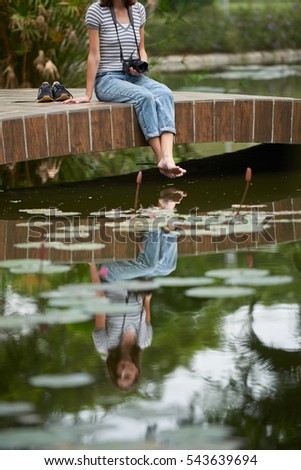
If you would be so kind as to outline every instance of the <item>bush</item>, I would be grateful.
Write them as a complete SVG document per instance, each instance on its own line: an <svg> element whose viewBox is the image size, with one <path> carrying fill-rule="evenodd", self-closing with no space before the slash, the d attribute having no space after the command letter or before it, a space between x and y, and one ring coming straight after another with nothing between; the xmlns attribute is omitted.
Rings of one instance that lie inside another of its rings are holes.
<svg viewBox="0 0 301 470"><path fill-rule="evenodd" d="M189 8L187 12L174 14L162 21L162 17L155 16L147 26L147 48L150 55L159 55L195 53L194 54L220 52L245 52L259 50L292 49L301 48L301 36L299 32L301 21L301 2L292 4L287 4L284 8L283 4L262 4L261 8L249 6L236 6L230 10L230 15L217 6L200 8Z"/></svg>

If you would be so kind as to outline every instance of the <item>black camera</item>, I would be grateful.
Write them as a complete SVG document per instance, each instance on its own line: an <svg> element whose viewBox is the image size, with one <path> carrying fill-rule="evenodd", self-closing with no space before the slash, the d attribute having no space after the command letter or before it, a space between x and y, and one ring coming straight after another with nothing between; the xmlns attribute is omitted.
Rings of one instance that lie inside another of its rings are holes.
<svg viewBox="0 0 301 470"><path fill-rule="evenodd" d="M148 63L139 59L130 59L128 60L123 60L123 70L125 73L129 73L129 68L131 68L131 67L139 73L144 73L148 72Z"/></svg>

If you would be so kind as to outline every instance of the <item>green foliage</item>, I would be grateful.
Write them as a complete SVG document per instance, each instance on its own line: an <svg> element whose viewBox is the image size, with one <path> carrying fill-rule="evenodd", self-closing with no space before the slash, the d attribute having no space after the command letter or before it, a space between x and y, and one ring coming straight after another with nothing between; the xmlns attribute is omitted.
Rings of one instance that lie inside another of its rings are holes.
<svg viewBox="0 0 301 470"><path fill-rule="evenodd" d="M2 32L0 39L0 69L2 77L2 86L9 88L16 86L37 86L44 80L52 81L59 78L63 80L71 75L76 80L81 63L85 60L87 49L87 35L84 20L84 15L86 8L86 3L81 0L69 0L68 2L56 0L29 0L25 2L18 0L2 0L2 10L0 14L0 25Z"/></svg>
<svg viewBox="0 0 301 470"><path fill-rule="evenodd" d="M216 0L184 0L186 1L180 0L159 0L159 11L165 11L172 12L175 10L186 9L191 7L192 6L196 7L201 7L205 6L212 5L214 4Z"/></svg>
<svg viewBox="0 0 301 470"><path fill-rule="evenodd" d="M283 5L282 3L252 3L244 2L235 4L235 8L231 8L229 13L220 8L218 4L212 7L196 8L196 5L191 4L183 11L174 13L172 17L175 21L169 21L163 22L161 17L155 16L147 28L147 48L150 55L161 55L195 53L195 54L221 52L243 52L259 50L270 50L290 48L295 49L301 47L301 37L299 33L299 27L301 19L301 2Z"/></svg>

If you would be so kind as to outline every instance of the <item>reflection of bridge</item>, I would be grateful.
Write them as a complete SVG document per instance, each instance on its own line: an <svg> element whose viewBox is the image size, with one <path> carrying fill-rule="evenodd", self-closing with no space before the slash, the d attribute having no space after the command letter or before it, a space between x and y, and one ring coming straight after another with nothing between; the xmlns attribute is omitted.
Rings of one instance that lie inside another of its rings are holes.
<svg viewBox="0 0 301 470"><path fill-rule="evenodd" d="M42 226L34 225L29 229L28 221L22 220L0 220L0 260L11 259L34 258L38 257L38 250L24 247L20 248L15 245L27 243L28 238L32 241L41 241L45 239L45 234L48 234L48 241L64 243L66 247L71 244L90 243L104 243L104 249L95 248L88 251L69 250L53 248L48 249L47 258L58 263L82 263L112 259L134 258L137 254L137 244L134 239L134 235L119 230L115 232L111 226L105 225L105 221L112 221L112 219L96 218L79 218L72 216L64 216L52 217L33 215L31 219L31 223L39 221L45 222ZM267 203L265 207L256 209L256 222L262 227L260 232L233 232L227 235L213 235L209 227L205 228L201 235L194 233L179 237L178 246L179 255L186 256L230 251L251 250L301 240L301 197L281 200L273 203ZM213 219L212 213L206 214L199 214L204 222L212 223ZM80 234L75 234L72 230L73 228ZM189 224L188 229L196 228ZM233 208L233 217L236 212Z"/></svg>
<svg viewBox="0 0 301 470"><path fill-rule="evenodd" d="M65 105L58 103L49 103L39 104L35 102L37 90L29 89L0 90L1 103L0 108L0 164L10 163L66 155L71 155L115 149L140 147L146 144L131 106L124 104L101 103L94 101L88 104L74 105ZM175 143L220 142L290 143L301 144L301 99L241 95L211 94L192 92L175 92L177 137ZM71 90L74 96L82 96L83 90Z"/></svg>

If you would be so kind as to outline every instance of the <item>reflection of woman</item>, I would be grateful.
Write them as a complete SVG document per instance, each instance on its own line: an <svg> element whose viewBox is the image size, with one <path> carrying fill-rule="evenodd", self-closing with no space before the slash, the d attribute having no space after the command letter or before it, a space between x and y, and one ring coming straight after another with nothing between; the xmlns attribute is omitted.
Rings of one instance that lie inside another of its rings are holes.
<svg viewBox="0 0 301 470"><path fill-rule="evenodd" d="M114 303L124 304L133 306L133 313L129 313L111 316L102 314L95 315L95 329L93 333L93 339L97 351L103 354L107 354L107 368L113 384L122 390L126 391L132 389L140 378L140 359L142 350L149 346L152 340L152 328L150 322L150 294L129 292L127 289L116 289L116 291L107 293L107 297ZM99 278L98 271L95 264L91 264L91 270L92 278L99 282Z"/></svg>
<svg viewBox="0 0 301 470"><path fill-rule="evenodd" d="M95 347L101 353L107 354L107 367L113 383L122 390L126 391L132 389L140 378L140 359L142 350L149 346L152 340L152 333L150 309L151 294L143 292L131 292L124 288L116 288L115 292L109 290L106 295L112 303L123 304L133 306L133 312L124 314L111 316L102 314L96 315L93 336ZM165 227L144 233L139 245L139 253L136 259L105 263L98 269L94 263L90 266L92 282L94 283L147 278L158 276L165 276L169 274L176 268L177 254L177 233L169 228ZM159 201L159 207L173 209L182 199L186 194L173 188L161 191Z"/></svg>
<svg viewBox="0 0 301 470"><path fill-rule="evenodd" d="M107 365L112 382L119 388L126 391L131 389L138 381L140 374L140 358L142 350L149 346L152 340L152 328L150 322L150 308L151 294L138 292L131 292L126 289L116 288L116 291L105 293L111 302L133 306L133 313L109 316L102 314L96 315L93 337L95 346L99 352L108 354ZM100 282L99 272L103 273L103 280L110 282L163 275L167 275L175 269L177 256L177 237L175 233L167 233L162 230L146 233L143 238L140 246L141 251L136 259L106 263L99 271L95 264L91 265L92 282Z"/></svg>

